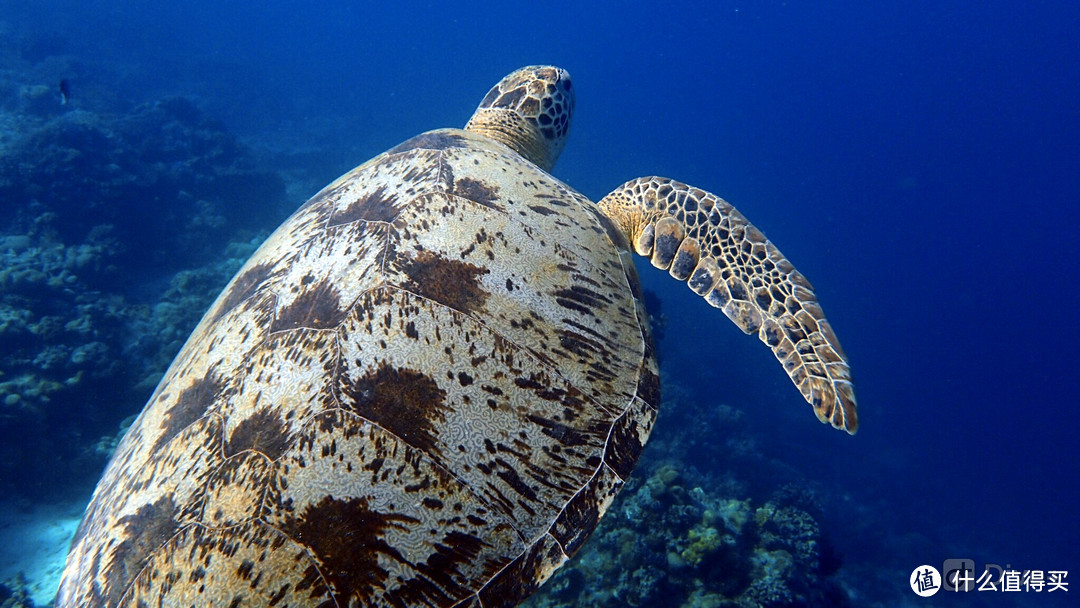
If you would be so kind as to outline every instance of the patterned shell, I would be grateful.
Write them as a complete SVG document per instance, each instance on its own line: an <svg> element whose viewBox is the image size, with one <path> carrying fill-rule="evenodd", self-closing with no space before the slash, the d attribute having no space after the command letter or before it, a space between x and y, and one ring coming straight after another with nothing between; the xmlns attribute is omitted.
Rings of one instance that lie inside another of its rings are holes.
<svg viewBox="0 0 1080 608"><path fill-rule="evenodd" d="M85 607L157 605L388 606L511 606L526 597L582 545L632 468L655 420L660 385L631 255L622 236L589 200L499 144L461 130L439 130L418 136L343 176L306 203L273 234L244 266L203 319L116 451L75 538L56 605Z"/></svg>

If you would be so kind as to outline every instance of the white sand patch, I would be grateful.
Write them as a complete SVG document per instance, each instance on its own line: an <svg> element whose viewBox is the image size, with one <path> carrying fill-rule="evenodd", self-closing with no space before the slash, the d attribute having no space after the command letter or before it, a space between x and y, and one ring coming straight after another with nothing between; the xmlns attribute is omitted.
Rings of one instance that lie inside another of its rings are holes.
<svg viewBox="0 0 1080 608"><path fill-rule="evenodd" d="M69 545L81 518L86 505L82 503L49 505L22 503L18 504L0 501L0 581L7 580L22 572L28 584L31 596L36 606L51 606L57 589Z"/></svg>

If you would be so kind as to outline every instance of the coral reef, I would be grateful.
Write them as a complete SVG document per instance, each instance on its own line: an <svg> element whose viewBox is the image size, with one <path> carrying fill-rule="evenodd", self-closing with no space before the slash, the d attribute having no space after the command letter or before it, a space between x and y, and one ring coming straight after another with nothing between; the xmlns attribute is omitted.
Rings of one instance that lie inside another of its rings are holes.
<svg viewBox="0 0 1080 608"><path fill-rule="evenodd" d="M214 297L258 241L288 213L284 182L277 173L258 167L253 155L218 123L204 116L194 100L177 96L124 107L91 94L62 106L55 86L60 74L80 73L75 63L54 56L18 70L0 71L0 172L0 321L0 493L37 497L64 490L85 491L72 480L95 478L123 426L121 420L138 412L165 367ZM55 80L45 84L39 75L50 73Z"/></svg>
<svg viewBox="0 0 1080 608"><path fill-rule="evenodd" d="M35 604L32 600L27 588L28 586L25 576L20 573L6 581L0 582L0 608L34 608Z"/></svg>
<svg viewBox="0 0 1080 608"><path fill-rule="evenodd" d="M677 386L663 385L667 396L654 437L643 454L641 466L632 476L583 550L525 605L532 608L646 606L751 608L755 607L844 606L849 602L834 577L840 560L820 531L821 499L803 480L795 479L756 452L737 410L726 406L708 407L696 406ZM687 445L707 450L706 466L695 466ZM679 424L676 420L696 418L697 424Z"/></svg>
<svg viewBox="0 0 1080 608"><path fill-rule="evenodd" d="M771 500L755 508L751 500L714 495L697 485L703 478L694 470L682 471L672 464L661 464L640 482L631 482L580 554L526 605L533 607L593 606L598 607L634 606L729 607L843 606L845 602L835 583L818 566L821 534L816 519L800 508Z"/></svg>
<svg viewBox="0 0 1080 608"><path fill-rule="evenodd" d="M32 231L28 234L0 238L0 475L4 492L28 495L47 493L52 486L62 486L66 477L94 478L114 444L119 420L137 413L173 356L218 292L254 249L261 237L226 245L222 258L142 285L159 291L142 297L128 293L125 285L108 286L105 280L84 277L106 267L120 284L124 270L116 268L111 253L115 242L92 235L86 242L67 247L50 231Z"/></svg>
<svg viewBox="0 0 1080 608"><path fill-rule="evenodd" d="M137 106L124 115L103 115L76 109L46 120L21 120L21 132L0 151L0 198L14 203L0 210L0 222L28 226L44 214L56 213L53 229L61 243L80 243L107 225L115 241L124 245L112 257L125 270L177 270L184 260L209 256L240 226L259 227L258 217L278 219L284 214L284 183L276 174L258 170L233 137L215 122L203 117L194 103L187 98L173 97Z"/></svg>

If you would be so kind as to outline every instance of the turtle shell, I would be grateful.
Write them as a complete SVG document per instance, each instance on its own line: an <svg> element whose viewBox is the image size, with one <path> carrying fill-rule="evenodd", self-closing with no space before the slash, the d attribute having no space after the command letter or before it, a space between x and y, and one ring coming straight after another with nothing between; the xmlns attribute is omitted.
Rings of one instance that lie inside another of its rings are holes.
<svg viewBox="0 0 1080 608"><path fill-rule="evenodd" d="M303 205L253 255L203 318L114 454L74 540L57 606L220 605L339 606L511 606L527 596L579 549L632 469L655 421L660 386L637 277L624 239L592 202L500 144L461 130L439 130L417 136L344 175Z"/></svg>

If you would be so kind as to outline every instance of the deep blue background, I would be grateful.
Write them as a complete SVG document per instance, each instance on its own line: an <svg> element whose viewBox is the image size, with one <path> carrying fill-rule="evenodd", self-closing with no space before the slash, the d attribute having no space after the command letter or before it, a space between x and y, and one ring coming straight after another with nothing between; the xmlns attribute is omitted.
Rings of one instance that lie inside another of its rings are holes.
<svg viewBox="0 0 1080 608"><path fill-rule="evenodd" d="M830 527L847 556L900 569L960 556L1036 569L1080 569L1077 454L1080 299L1077 270L1080 187L1080 4L1073 2L716 2L671 2L419 3L256 3L228 1L171 4L113 0L3 2L0 12L12 25L57 33L57 45L86 59L124 68L119 95L150 99L169 92L196 95L204 109L254 145L310 150L304 178L318 185L419 131L463 124L484 92L503 74L523 64L555 63L571 71L579 97L571 140L554 173L595 199L631 177L659 173L711 190L738 206L810 278L853 363L863 426L853 439L819 425L764 346L740 334L718 313L659 273L642 271L672 320L665 345L665 368L705 404L728 403L751 412L764 449L827 485L835 500Z"/></svg>

